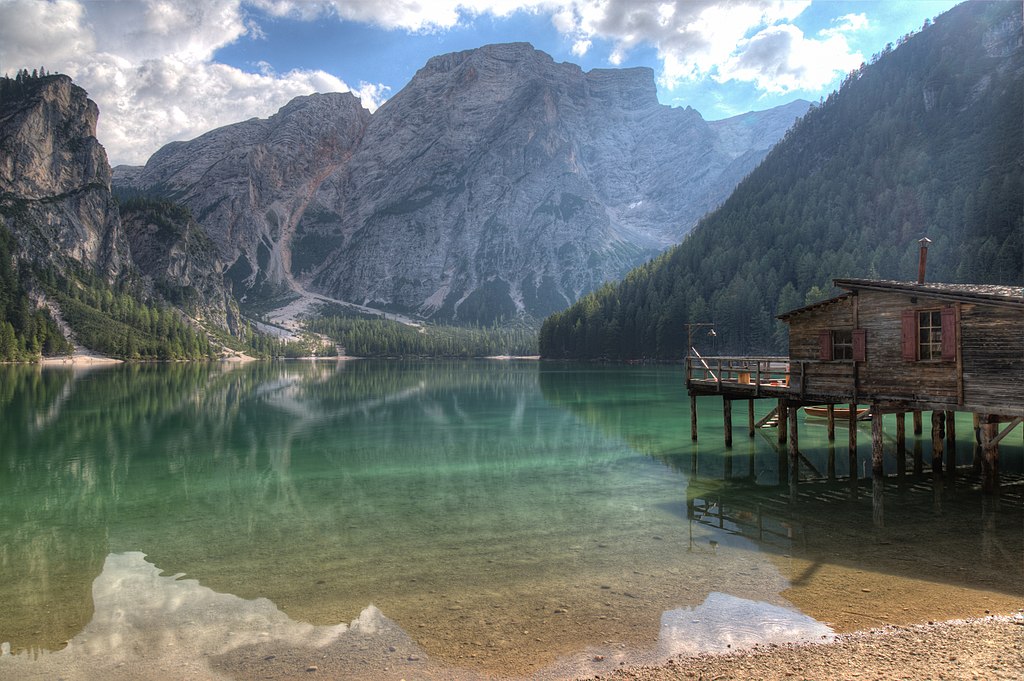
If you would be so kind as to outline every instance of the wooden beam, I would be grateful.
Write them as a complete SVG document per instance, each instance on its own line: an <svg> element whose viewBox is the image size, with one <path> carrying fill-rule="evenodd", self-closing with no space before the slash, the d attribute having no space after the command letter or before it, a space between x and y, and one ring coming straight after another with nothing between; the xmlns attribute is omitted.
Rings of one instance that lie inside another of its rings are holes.
<svg viewBox="0 0 1024 681"><path fill-rule="evenodd" d="M756 423L755 428L760 428L770 421L774 418L778 419L778 414L779 410L778 405L767 414L763 417Z"/></svg>
<svg viewBox="0 0 1024 681"><path fill-rule="evenodd" d="M992 444L998 445L999 442L1004 438L1018 425L1024 422L1024 417L1016 417L1007 425L1005 429L998 434L993 440Z"/></svg>
<svg viewBox="0 0 1024 681"><path fill-rule="evenodd" d="M835 415L834 404L830 403L827 406L827 436L829 441L834 441L835 437Z"/></svg>
<svg viewBox="0 0 1024 681"><path fill-rule="evenodd" d="M748 436L751 438L755 437L755 417L754 400L749 398L748 403Z"/></svg>
<svg viewBox="0 0 1024 681"><path fill-rule="evenodd" d="M915 410L912 412L913 428L913 433L916 435L921 435L923 431L922 422L922 415L920 410Z"/></svg>

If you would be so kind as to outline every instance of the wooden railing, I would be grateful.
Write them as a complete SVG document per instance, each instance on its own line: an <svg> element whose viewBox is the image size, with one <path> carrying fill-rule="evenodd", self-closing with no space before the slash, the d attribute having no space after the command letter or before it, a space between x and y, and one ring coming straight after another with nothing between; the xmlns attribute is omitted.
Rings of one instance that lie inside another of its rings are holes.
<svg viewBox="0 0 1024 681"><path fill-rule="evenodd" d="M762 387L785 388L799 386L802 377L803 363L792 363L787 357L706 357L692 356L687 358L686 380L688 385L692 383L713 384L720 388L724 385L731 387L749 386L750 391Z"/></svg>

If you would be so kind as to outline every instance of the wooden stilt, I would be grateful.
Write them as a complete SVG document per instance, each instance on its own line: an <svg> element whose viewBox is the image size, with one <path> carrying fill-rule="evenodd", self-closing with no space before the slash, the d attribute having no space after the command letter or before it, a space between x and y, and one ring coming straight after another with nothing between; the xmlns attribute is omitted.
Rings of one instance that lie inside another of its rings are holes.
<svg viewBox="0 0 1024 681"><path fill-rule="evenodd" d="M727 397L723 397L723 420L724 442L726 448L732 448L732 419L731 400Z"/></svg>
<svg viewBox="0 0 1024 681"><path fill-rule="evenodd" d="M751 438L755 437L755 413L754 400L749 398L748 403L748 436Z"/></svg>
<svg viewBox="0 0 1024 681"><path fill-rule="evenodd" d="M828 481L834 481L836 478L836 451L834 443L830 443L828 447L827 477Z"/></svg>
<svg viewBox="0 0 1024 681"><path fill-rule="evenodd" d="M912 412L913 420L913 433L916 435L921 435L923 431L922 424L922 415L920 410L915 410Z"/></svg>
<svg viewBox="0 0 1024 681"><path fill-rule="evenodd" d="M943 469L943 430L944 412L936 410L931 413L932 456L932 471L935 473L941 473Z"/></svg>
<svg viewBox="0 0 1024 681"><path fill-rule="evenodd" d="M896 414L896 452L897 474L900 478L905 477L906 467L906 433L905 412L900 412Z"/></svg>
<svg viewBox="0 0 1024 681"><path fill-rule="evenodd" d="M848 420L849 442L848 459L849 457L849 472L852 483L855 487L858 479L857 462L857 416L855 404L850 404Z"/></svg>
<svg viewBox="0 0 1024 681"><path fill-rule="evenodd" d="M913 450L914 470L914 475L923 475L923 447L921 439L915 437Z"/></svg>
<svg viewBox="0 0 1024 681"><path fill-rule="evenodd" d="M691 441L697 441L698 437L697 422L698 424L697 415L697 399L696 395L691 395L690 398Z"/></svg>
<svg viewBox="0 0 1024 681"><path fill-rule="evenodd" d="M733 469L734 455L732 451L730 451L725 453L725 458L723 462L723 476L725 480L730 480L733 476Z"/></svg>
<svg viewBox="0 0 1024 681"><path fill-rule="evenodd" d="M789 467L790 493L791 501L795 502L797 498L797 489L799 478L799 449L797 407L788 407L789 437Z"/></svg>
<svg viewBox="0 0 1024 681"><path fill-rule="evenodd" d="M999 449L997 439L999 419L997 415L985 414L981 418L982 462L982 491L987 494L994 494L998 492L999 484Z"/></svg>
<svg viewBox="0 0 1024 681"><path fill-rule="evenodd" d="M947 411L945 414L946 438L945 449L946 461L946 473L948 477L953 478L956 472L956 462L957 458L956 441L955 411Z"/></svg>
<svg viewBox="0 0 1024 681"><path fill-rule="evenodd" d="M883 417L879 405L872 405L872 482L873 495L872 506L874 523L876 527L884 527L884 522L883 506L884 498L883 433Z"/></svg>
<svg viewBox="0 0 1024 681"><path fill-rule="evenodd" d="M980 445L981 441L980 426L980 414L976 413L972 413L973 421L973 425L976 441Z"/></svg>
<svg viewBox="0 0 1024 681"><path fill-rule="evenodd" d="M778 408L779 412L778 433L778 444L786 444L787 440L788 420L788 408L780 398Z"/></svg>
<svg viewBox="0 0 1024 681"><path fill-rule="evenodd" d="M829 441L835 441L835 419L834 404L827 404L827 436Z"/></svg>

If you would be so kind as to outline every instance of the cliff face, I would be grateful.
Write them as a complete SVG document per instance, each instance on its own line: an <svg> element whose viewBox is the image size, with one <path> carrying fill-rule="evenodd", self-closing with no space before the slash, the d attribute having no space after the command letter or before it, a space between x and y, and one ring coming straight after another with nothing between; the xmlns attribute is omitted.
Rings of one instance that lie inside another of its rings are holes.
<svg viewBox="0 0 1024 681"><path fill-rule="evenodd" d="M121 271L127 247L122 232L117 208L110 192L111 172L104 150L96 138L97 106L66 75L27 79L23 82L6 81L0 103L0 218L14 236L24 254L34 260L51 262L60 257L69 257L110 279Z"/></svg>
<svg viewBox="0 0 1024 681"><path fill-rule="evenodd" d="M119 183L185 203L214 241L239 292L254 295L299 286L355 303L411 312L437 319L484 322L521 315L544 316L681 239L704 213L719 204L806 108L806 103L709 125L695 110L664 107L657 102L653 74L649 69L582 71L521 43L489 46L430 59L405 88L370 116L351 95L316 95L296 99L268 120L249 120L161 150L141 169L117 169Z"/></svg>
<svg viewBox="0 0 1024 681"><path fill-rule="evenodd" d="M365 128L369 114L352 94L334 94L298 97L267 120L254 119L215 130L188 142L171 143L158 151L143 168L117 167L118 185L159 195L187 206L215 244L220 259L231 265L227 275L240 295L268 294L291 287L291 243L295 225L306 211L311 196L328 177L343 173L347 161Z"/></svg>

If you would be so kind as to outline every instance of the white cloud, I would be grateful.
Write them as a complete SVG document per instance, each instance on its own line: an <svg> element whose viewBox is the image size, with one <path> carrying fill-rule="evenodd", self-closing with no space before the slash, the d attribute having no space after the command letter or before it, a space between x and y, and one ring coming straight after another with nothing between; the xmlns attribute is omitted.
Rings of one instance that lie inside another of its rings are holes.
<svg viewBox="0 0 1024 681"><path fill-rule="evenodd" d="M385 85L361 83L358 89L321 70L296 70L278 74L267 64L259 64L256 74L212 61L215 51L253 30L248 27L239 0L142 0L126 2L85 2L77 0L0 0L0 67L14 73L18 68L43 66L72 76L101 108L98 136L113 163L143 164L158 147L170 141L193 138L213 128L258 116L267 117L294 97L314 92L353 91L371 111L379 105L389 89Z"/></svg>

